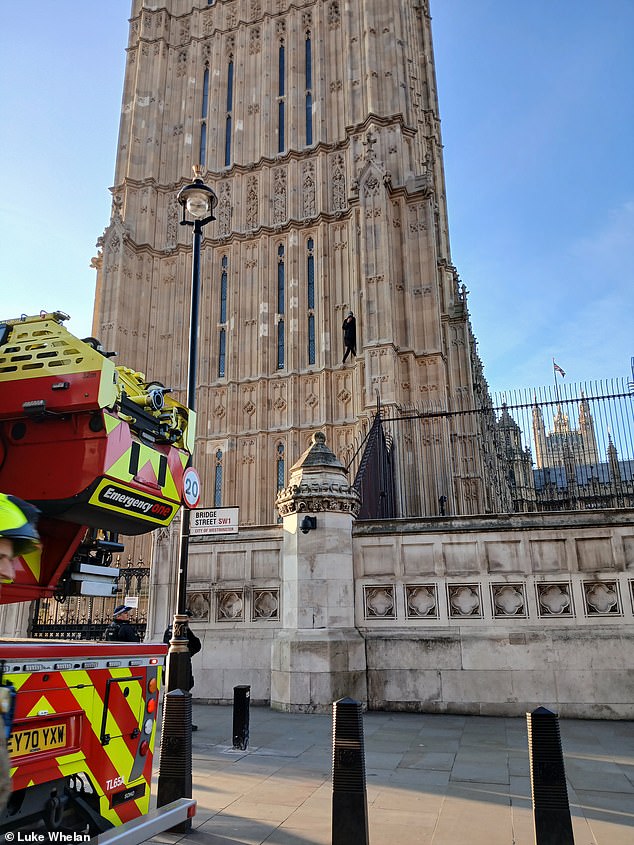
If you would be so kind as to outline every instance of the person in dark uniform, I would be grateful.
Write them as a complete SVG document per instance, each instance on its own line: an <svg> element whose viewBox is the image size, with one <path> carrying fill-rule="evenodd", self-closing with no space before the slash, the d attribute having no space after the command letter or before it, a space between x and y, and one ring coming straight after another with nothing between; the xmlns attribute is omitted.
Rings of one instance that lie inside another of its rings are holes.
<svg viewBox="0 0 634 845"><path fill-rule="evenodd" d="M342 325L345 353L344 351L343 362L344 364L349 354L356 358L356 320L352 311L349 311Z"/></svg>
<svg viewBox="0 0 634 845"><path fill-rule="evenodd" d="M202 647L200 639L196 636L188 625L187 630L188 647L191 657L200 652ZM166 629L164 633L163 640L164 643L169 645L170 641L172 638L173 624L170 624ZM194 685L194 679L193 672L190 672L190 677L188 691L191 691ZM188 609L185 612L187 616L191 618L193 615L192 611ZM197 725L192 724L192 732L198 729Z"/></svg>
<svg viewBox="0 0 634 845"><path fill-rule="evenodd" d="M140 642L140 637L135 627L130 621L130 615L131 607L124 605L118 605L113 612L113 620L108 626L104 635L104 639L108 641L133 642L137 643Z"/></svg>

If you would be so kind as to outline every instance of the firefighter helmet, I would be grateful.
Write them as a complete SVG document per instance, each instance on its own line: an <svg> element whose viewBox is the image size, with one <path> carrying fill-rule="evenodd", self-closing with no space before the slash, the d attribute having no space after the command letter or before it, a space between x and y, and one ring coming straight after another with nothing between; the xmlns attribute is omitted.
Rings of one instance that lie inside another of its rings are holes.
<svg viewBox="0 0 634 845"><path fill-rule="evenodd" d="M33 551L39 546L39 535L36 527L36 523L40 512L36 507L14 496L0 493L0 537L5 537L12 541L16 555L23 555Z"/></svg>

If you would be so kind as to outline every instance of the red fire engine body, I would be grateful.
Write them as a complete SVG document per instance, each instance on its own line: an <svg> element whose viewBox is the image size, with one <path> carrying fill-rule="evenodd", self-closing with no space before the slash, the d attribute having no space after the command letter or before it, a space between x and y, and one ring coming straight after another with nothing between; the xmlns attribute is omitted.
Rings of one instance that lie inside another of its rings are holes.
<svg viewBox="0 0 634 845"><path fill-rule="evenodd" d="M147 813L149 807L153 753L161 673L166 647L158 645L81 642L16 641L1 642L5 680L14 685L16 706L8 747L10 755L13 791L5 815L0 818L0 830L21 828L31 820L42 820L48 830L65 828L90 829L94 834Z"/></svg>
<svg viewBox="0 0 634 845"><path fill-rule="evenodd" d="M62 325L67 316L59 312L0 322L0 489L34 503L42 513L38 527L43 551L21 558L14 584L3 586L0 602L6 603L62 594L110 595L118 570L109 566L117 533L141 534L169 524L182 502L183 475L192 454L195 416L157 383L147 382L143 374L114 364L95 339L78 340ZM0 832L45 826L49 830L86 830L95 835L126 823L128 827L148 813L157 711L166 647L162 644L0 639L0 682L11 690L15 711L8 743L13 790L6 810L0 816ZM169 817L169 827L193 813L193 802L184 799Z"/></svg>

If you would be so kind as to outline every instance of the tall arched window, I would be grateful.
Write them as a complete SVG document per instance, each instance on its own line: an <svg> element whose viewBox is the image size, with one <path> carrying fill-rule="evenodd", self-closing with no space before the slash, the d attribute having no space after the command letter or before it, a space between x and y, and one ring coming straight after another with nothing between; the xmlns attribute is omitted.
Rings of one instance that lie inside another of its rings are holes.
<svg viewBox="0 0 634 845"><path fill-rule="evenodd" d="M284 321L285 305L285 253L284 244L279 244L278 249L277 282L277 312L278 316L277 331L277 369L283 369L285 365L285 357L284 353L285 339L284 333L285 327Z"/></svg>
<svg viewBox="0 0 634 845"><path fill-rule="evenodd" d="M306 145L312 145L313 141L312 108L312 60L311 37L310 32L307 32L305 43L305 87L306 91L305 100Z"/></svg>
<svg viewBox="0 0 634 845"><path fill-rule="evenodd" d="M308 318L308 361L309 365L315 363L315 318L314 314L315 302L314 252L314 241L310 237L307 242L307 296Z"/></svg>
<svg viewBox="0 0 634 845"><path fill-rule="evenodd" d="M206 122L202 121L200 129L200 144L199 159L200 165L204 167L206 164Z"/></svg>
<svg viewBox="0 0 634 845"><path fill-rule="evenodd" d="M277 491L278 493L284 489L285 485L285 446L281 443L277 445L276 466Z"/></svg>
<svg viewBox="0 0 634 845"><path fill-rule="evenodd" d="M215 454L214 483L214 507L222 507L222 489L223 467L223 454L221 450L217 450Z"/></svg>
<svg viewBox="0 0 634 845"><path fill-rule="evenodd" d="M227 305L228 273L228 258L226 255L222 257L221 266L220 288L219 331L218 366L218 377L223 378L226 373L226 339Z"/></svg>
<svg viewBox="0 0 634 845"><path fill-rule="evenodd" d="M209 81L209 70L207 66L204 71L201 110L200 139L199 158L199 162L202 166L206 165L207 124L208 97Z"/></svg>
<svg viewBox="0 0 634 845"><path fill-rule="evenodd" d="M230 167L231 162L232 119L233 95L233 81L234 65L233 60L231 57L228 64L227 79L227 96L225 144L225 166Z"/></svg>
<svg viewBox="0 0 634 845"><path fill-rule="evenodd" d="M226 362L226 332L225 328L221 328L219 334L218 364L218 378L225 378Z"/></svg>
<svg viewBox="0 0 634 845"><path fill-rule="evenodd" d="M207 65L204 72L203 83L202 100L201 117L205 120L207 116L208 104L209 82L209 69Z"/></svg>
<svg viewBox="0 0 634 845"><path fill-rule="evenodd" d="M227 321L227 291L228 275L227 277L228 259L226 255L222 257L221 267L222 265L220 291L220 323L225 324Z"/></svg>
<svg viewBox="0 0 634 845"><path fill-rule="evenodd" d="M279 47L278 62L278 152L283 152L285 148L285 55L285 48L282 42Z"/></svg>

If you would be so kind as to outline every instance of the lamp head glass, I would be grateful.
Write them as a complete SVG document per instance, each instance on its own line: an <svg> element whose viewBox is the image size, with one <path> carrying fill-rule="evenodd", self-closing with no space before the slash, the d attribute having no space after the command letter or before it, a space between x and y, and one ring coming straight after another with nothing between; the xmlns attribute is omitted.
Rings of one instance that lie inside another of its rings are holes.
<svg viewBox="0 0 634 845"><path fill-rule="evenodd" d="M186 200L186 205L187 213L195 220L199 220L209 216L212 211L210 197L207 191L201 191L191 190L188 194Z"/></svg>

